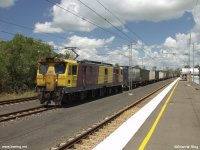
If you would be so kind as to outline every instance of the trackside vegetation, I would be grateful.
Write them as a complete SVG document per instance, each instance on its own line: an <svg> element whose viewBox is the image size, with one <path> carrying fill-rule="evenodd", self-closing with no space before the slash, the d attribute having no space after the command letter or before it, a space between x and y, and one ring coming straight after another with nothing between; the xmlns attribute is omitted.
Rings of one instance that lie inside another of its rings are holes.
<svg viewBox="0 0 200 150"><path fill-rule="evenodd" d="M15 93L26 91L34 88L35 86L35 82L37 66L37 62L38 60L46 57L50 57L56 54L53 52L53 48L49 45L45 43L44 43L40 40L35 40L35 39L18 34L16 34L11 41L0 41L0 93L5 92L17 92Z"/></svg>

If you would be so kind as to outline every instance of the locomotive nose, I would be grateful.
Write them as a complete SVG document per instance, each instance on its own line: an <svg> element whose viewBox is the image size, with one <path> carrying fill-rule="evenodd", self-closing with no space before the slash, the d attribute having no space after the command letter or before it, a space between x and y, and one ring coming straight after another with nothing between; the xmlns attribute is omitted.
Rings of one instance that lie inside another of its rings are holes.
<svg viewBox="0 0 200 150"><path fill-rule="evenodd" d="M46 82L45 81L46 85L46 91L54 91L56 86L56 75L52 74L46 74L45 78Z"/></svg>

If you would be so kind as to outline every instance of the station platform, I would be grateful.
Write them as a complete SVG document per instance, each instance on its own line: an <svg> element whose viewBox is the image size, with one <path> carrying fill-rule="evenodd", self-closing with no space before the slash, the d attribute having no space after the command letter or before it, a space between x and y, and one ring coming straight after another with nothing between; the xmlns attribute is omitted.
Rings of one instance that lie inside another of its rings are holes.
<svg viewBox="0 0 200 150"><path fill-rule="evenodd" d="M107 146L106 144L105 145L106 141L112 141L111 138L114 139L111 134L105 141L98 145L96 149L100 149L106 145L108 149L111 148L127 150L137 150L137 149L141 150L145 149L146 150L174 150L190 149L194 150L196 149L200 149L200 85L186 81L177 80L171 87L167 94L162 99L157 106L152 112L145 120L134 134L126 143L126 144L114 147L112 142L107 142ZM141 120L135 119L133 115L133 119L136 121L123 130L128 130L126 135L133 131L135 127L135 125ZM115 141L116 143L120 142L120 137L118 140L114 132L113 136L115 135ZM121 140L122 142L124 138L122 134ZM130 121L128 119L127 123ZM115 132L117 132L118 128Z"/></svg>
<svg viewBox="0 0 200 150"><path fill-rule="evenodd" d="M166 102L170 93L167 95L145 122L138 131L128 143L125 147L124 150L144 149L149 150L159 150L190 149L200 149L200 86L194 83L190 83L186 81L182 81L180 80L172 95L167 104ZM162 115L159 121L155 125L155 121L160 113L164 105L168 105L167 106ZM153 131L152 126L156 126Z"/></svg>

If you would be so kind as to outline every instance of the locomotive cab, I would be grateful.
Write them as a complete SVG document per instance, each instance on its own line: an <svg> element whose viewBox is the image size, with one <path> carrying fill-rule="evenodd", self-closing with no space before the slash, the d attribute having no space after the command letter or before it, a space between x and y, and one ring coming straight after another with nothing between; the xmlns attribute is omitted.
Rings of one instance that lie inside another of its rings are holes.
<svg viewBox="0 0 200 150"><path fill-rule="evenodd" d="M64 95L66 92L66 88L71 87L75 87L77 83L77 71L78 73L77 66L77 62L73 60L60 59L54 58L48 58L44 60L42 60L38 63L37 80L37 89L39 93L40 97L40 102L41 104L45 104L47 105L52 103L52 102L56 105L61 105L64 97Z"/></svg>

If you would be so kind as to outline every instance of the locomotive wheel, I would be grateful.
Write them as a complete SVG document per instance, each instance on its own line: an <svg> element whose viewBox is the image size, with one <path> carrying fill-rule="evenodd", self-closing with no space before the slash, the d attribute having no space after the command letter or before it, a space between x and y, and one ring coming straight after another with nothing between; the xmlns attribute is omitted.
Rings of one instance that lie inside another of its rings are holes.
<svg viewBox="0 0 200 150"><path fill-rule="evenodd" d="M112 93L112 88L107 88L107 95L111 95Z"/></svg>
<svg viewBox="0 0 200 150"><path fill-rule="evenodd" d="M79 93L79 96L82 103L86 97L86 91L83 91Z"/></svg>
<svg viewBox="0 0 200 150"><path fill-rule="evenodd" d="M65 95L65 100L66 104L72 104L73 100L73 95L72 94L69 94Z"/></svg>
<svg viewBox="0 0 200 150"><path fill-rule="evenodd" d="M39 94L40 104L44 104L46 100L45 101L44 92L40 92Z"/></svg>
<svg viewBox="0 0 200 150"><path fill-rule="evenodd" d="M121 87L119 86L115 86L114 88L114 92L117 93L121 92Z"/></svg>
<svg viewBox="0 0 200 150"><path fill-rule="evenodd" d="M63 104L64 96L65 98L64 94L60 94L55 100L54 102L56 106L62 106Z"/></svg>
<svg viewBox="0 0 200 150"><path fill-rule="evenodd" d="M92 99L96 97L96 91L95 90L91 90L89 96L91 97L89 98L93 98Z"/></svg>
<svg viewBox="0 0 200 150"><path fill-rule="evenodd" d="M122 86L119 86L118 89L119 89L119 93L122 93L123 91L123 90Z"/></svg>

